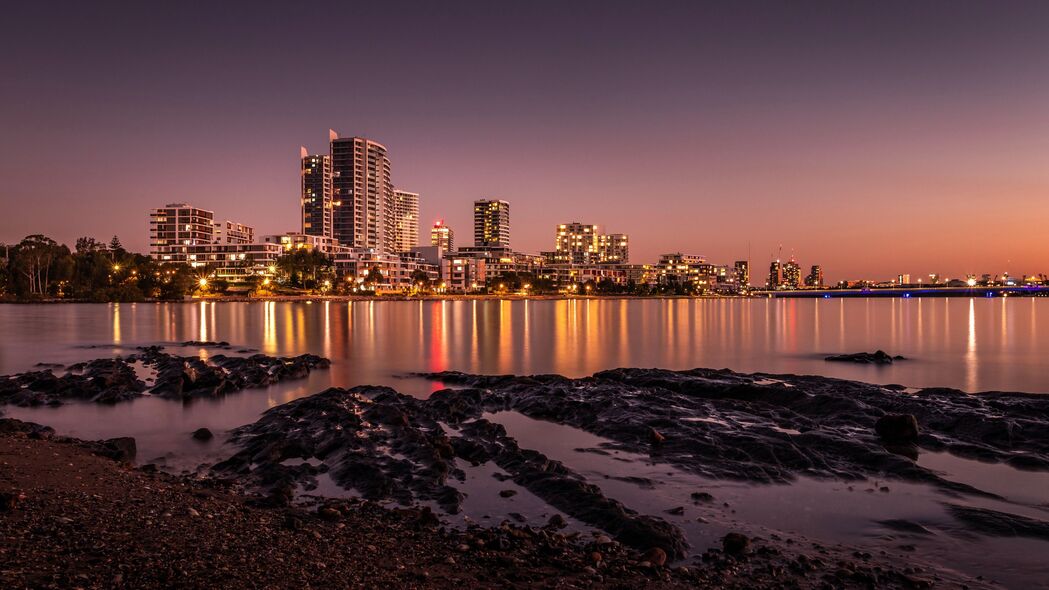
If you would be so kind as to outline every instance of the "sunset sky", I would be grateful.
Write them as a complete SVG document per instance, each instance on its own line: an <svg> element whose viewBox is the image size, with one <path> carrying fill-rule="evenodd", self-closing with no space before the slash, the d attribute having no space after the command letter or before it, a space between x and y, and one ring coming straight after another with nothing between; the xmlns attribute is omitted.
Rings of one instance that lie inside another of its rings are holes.
<svg viewBox="0 0 1049 590"><path fill-rule="evenodd" d="M22 2L6 6L0 29L0 242L39 232L71 244L77 236L120 237L128 248L147 250L148 209L170 202L189 202L270 233L298 230L299 145L325 152L328 129L374 139L389 147L395 186L421 194L422 242L434 218L446 218L461 245L471 243L471 201L485 196L511 201L512 246L526 253L552 249L555 224L579 220L631 235L632 262L653 262L660 253L681 250L724 263L751 255L755 283L779 245L803 264L822 263L829 279L978 272L1049 273L1049 2L525 2L313 3Z"/></svg>

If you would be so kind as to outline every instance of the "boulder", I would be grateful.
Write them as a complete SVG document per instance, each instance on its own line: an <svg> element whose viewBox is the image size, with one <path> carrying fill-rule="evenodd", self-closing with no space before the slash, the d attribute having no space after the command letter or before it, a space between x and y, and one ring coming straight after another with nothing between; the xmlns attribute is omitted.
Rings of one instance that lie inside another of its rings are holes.
<svg viewBox="0 0 1049 590"><path fill-rule="evenodd" d="M207 441L211 440L214 436L212 432L207 428L202 428L195 430L192 434L192 438L199 441Z"/></svg>
<svg viewBox="0 0 1049 590"><path fill-rule="evenodd" d="M879 418L876 422L875 427L875 431L883 441L894 444L910 444L916 442L919 432L917 420L912 414L888 414Z"/></svg>

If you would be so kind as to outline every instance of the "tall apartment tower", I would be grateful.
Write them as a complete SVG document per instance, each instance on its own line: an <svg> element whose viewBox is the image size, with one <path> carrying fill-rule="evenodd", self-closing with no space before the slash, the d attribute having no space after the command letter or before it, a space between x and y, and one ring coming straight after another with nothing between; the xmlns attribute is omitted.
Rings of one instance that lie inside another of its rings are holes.
<svg viewBox="0 0 1049 590"><path fill-rule="evenodd" d="M778 289L784 285L784 280L783 269L781 261L777 259L771 262L770 265L768 278L766 283L766 287L771 290Z"/></svg>
<svg viewBox="0 0 1049 590"><path fill-rule="evenodd" d="M214 212L202 209L183 203L173 203L161 208L153 209L150 213L150 256L156 260L175 262L187 262L188 258L187 251L189 246L212 244L215 240Z"/></svg>
<svg viewBox="0 0 1049 590"><path fill-rule="evenodd" d="M740 288L745 290L750 288L750 277L749 260L738 260L734 262L735 275L735 279Z"/></svg>
<svg viewBox="0 0 1049 590"><path fill-rule="evenodd" d="M783 281L786 287L792 289L796 289L800 288L802 282L801 269L800 265L792 258L783 266Z"/></svg>
<svg viewBox="0 0 1049 590"><path fill-rule="evenodd" d="M329 238L333 236L333 215L334 201L333 196L331 159L329 155L309 155L304 146L301 151L301 233Z"/></svg>
<svg viewBox="0 0 1049 590"><path fill-rule="evenodd" d="M339 138L334 131L330 131L330 156L332 171L333 203L333 237L345 245L388 253L394 251L393 235L395 231L394 217L389 214L393 205L394 193L391 181L391 167L385 146L369 139L359 137Z"/></svg>
<svg viewBox="0 0 1049 590"><path fill-rule="evenodd" d="M396 252L407 252L418 246L419 222L419 194L395 189L392 202L391 215L393 223L392 250Z"/></svg>
<svg viewBox="0 0 1049 590"><path fill-rule="evenodd" d="M450 227L445 224L444 220L437 220L431 229L430 238L431 246L439 247L446 252L451 252L455 251L454 244L454 232Z"/></svg>
<svg viewBox="0 0 1049 590"><path fill-rule="evenodd" d="M474 246L479 247L510 247L510 205L507 201L482 199L474 202Z"/></svg>
<svg viewBox="0 0 1049 590"><path fill-rule="evenodd" d="M809 287L818 288L822 288L824 285L824 277L821 265L811 265L810 272L805 279L805 285ZM910 282L909 275L900 275L900 284L906 284ZM906 283L904 283L904 277L906 277Z"/></svg>

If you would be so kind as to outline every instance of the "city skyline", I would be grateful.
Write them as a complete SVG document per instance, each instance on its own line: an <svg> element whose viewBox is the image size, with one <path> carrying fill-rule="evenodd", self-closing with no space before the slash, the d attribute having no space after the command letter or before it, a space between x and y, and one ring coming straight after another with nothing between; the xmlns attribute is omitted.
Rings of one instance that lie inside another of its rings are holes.
<svg viewBox="0 0 1049 590"><path fill-rule="evenodd" d="M422 194L418 223L425 228L438 218L468 237L471 201L491 197L514 203L514 250L536 253L550 248L549 227L575 220L595 222L631 235L631 260L650 263L668 251L702 252L714 261L751 260L756 277L781 244L801 261L821 263L830 283L855 278L889 279L900 274L1039 273L1049 261L1036 221L1049 215L1048 119L1042 106L1049 100L1049 53L1042 34L1049 7L1036 3L983 6L933 2L889 12L874 6L770 5L759 13L716 5L665 7L657 12L623 3L600 13L553 6L515 8L504 15L462 3L397 15L368 7L368 16L408 34L370 64L342 53L329 64L312 58L335 43L322 34L349 16L337 8L323 24L272 6L245 13L225 5L207 19L180 8L127 7L117 12L70 4L70 18L44 29L39 6L14 6L1 44L15 59L5 67L12 90L0 114L6 133L0 157L5 202L18 203L0 222L0 240L9 243L39 232L71 244L78 236L120 236L131 249L147 250L141 212L167 202L192 202L267 233L296 229L298 183L293 157L297 145L319 145L328 126L383 142L394 162L394 185ZM330 94L304 95L296 84L312 74L363 68L387 90L365 92L334 76ZM176 29L200 39L192 48L177 42ZM41 157L61 144L63 158ZM316 25L315 36L303 44L301 34ZM925 27L934 25L940 33L930 41Z"/></svg>

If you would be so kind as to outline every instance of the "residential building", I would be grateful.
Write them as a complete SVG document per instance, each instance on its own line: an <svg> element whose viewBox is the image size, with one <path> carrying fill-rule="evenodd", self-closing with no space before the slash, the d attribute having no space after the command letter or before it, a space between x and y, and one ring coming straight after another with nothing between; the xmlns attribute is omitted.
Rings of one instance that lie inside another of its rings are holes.
<svg viewBox="0 0 1049 590"><path fill-rule="evenodd" d="M230 221L228 221L214 223L214 241L218 244L249 244L254 242L254 228L243 224Z"/></svg>
<svg viewBox="0 0 1049 590"><path fill-rule="evenodd" d="M419 194L397 189L393 193L392 205L390 213L392 220L393 234L389 240L392 244L391 250L398 253L407 252L418 246L419 222Z"/></svg>
<svg viewBox="0 0 1049 590"><path fill-rule="evenodd" d="M735 275L736 281L741 291L746 291L750 289L750 277L749 260L739 260L734 263Z"/></svg>
<svg viewBox="0 0 1049 590"><path fill-rule="evenodd" d="M627 234L613 233L615 234L603 234L598 236L598 247L599 263L608 264L625 264L629 262L629 238Z"/></svg>
<svg viewBox="0 0 1049 590"><path fill-rule="evenodd" d="M768 278L766 282L766 288L770 290L774 290L782 288L784 285L783 266L780 260L771 261L770 265Z"/></svg>
<svg viewBox="0 0 1049 590"><path fill-rule="evenodd" d="M391 180L391 167L385 146L369 139L359 137L339 138L335 131L330 131L330 155L332 170L333 212L333 237L346 246L371 249L381 252L391 252L395 246L392 239L395 232L394 216L389 213L393 203L393 188Z"/></svg>
<svg viewBox="0 0 1049 590"><path fill-rule="evenodd" d="M813 288L823 288L825 285L823 271L821 265L811 265L810 272L805 279L805 286ZM909 284L909 275L907 278Z"/></svg>
<svg viewBox="0 0 1049 590"><path fill-rule="evenodd" d="M783 266L783 282L785 287L789 289L799 289L801 286L801 269L799 264L792 258Z"/></svg>
<svg viewBox="0 0 1049 590"><path fill-rule="evenodd" d="M154 259L167 262L188 263L188 248L192 246L211 245L215 240L214 212L183 203L174 203L150 211L150 254Z"/></svg>
<svg viewBox="0 0 1049 590"><path fill-rule="evenodd" d="M478 247L493 247L510 248L510 204L503 200L494 200L482 199L474 202L474 245Z"/></svg>
<svg viewBox="0 0 1049 590"><path fill-rule="evenodd" d="M553 251L542 253L550 264L562 264L585 265L601 263L612 264L620 264L628 262L629 256L628 236L624 234L603 234L599 226L577 222L557 225L555 240L555 247Z"/></svg>
<svg viewBox="0 0 1049 590"><path fill-rule="evenodd" d="M716 281L715 266L707 263L705 257L697 255L686 255L679 252L662 255L657 265L658 271L658 283L670 286L687 286L697 291L705 291L710 289Z"/></svg>
<svg viewBox="0 0 1049 590"><path fill-rule="evenodd" d="M555 243L554 258L556 262L579 265L592 264L598 260L598 240L599 228L595 225L573 222L566 224L560 224L557 228Z"/></svg>
<svg viewBox="0 0 1049 590"><path fill-rule="evenodd" d="M301 233L325 237L333 237L333 211L334 207L331 157L327 155L309 155L305 147L301 147Z"/></svg>
<svg viewBox="0 0 1049 590"><path fill-rule="evenodd" d="M445 224L444 220L437 220L431 229L430 238L430 242L431 246L436 246L441 248L447 252L455 252L454 241L454 230Z"/></svg>

